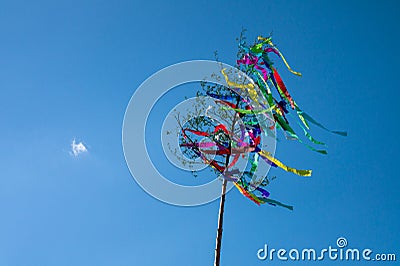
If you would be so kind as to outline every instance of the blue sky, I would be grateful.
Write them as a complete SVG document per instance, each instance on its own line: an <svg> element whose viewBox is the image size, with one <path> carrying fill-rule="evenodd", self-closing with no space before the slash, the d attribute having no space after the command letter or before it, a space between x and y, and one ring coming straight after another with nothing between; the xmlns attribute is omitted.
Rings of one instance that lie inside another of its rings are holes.
<svg viewBox="0 0 400 266"><path fill-rule="evenodd" d="M218 3L211 1L176 1L172 3L161 1L1 1L0 16L0 109L0 144L3 148L0 166L0 265L211 265L213 261L218 208L218 201L203 206L188 208L167 205L146 194L132 178L124 160L121 141L122 123L125 109L136 88L150 75L166 66L186 60L213 59L213 52L218 49L221 62L234 64L236 52L235 39L244 27L250 40L273 32L274 39L293 67L304 73L301 79L286 73L282 75L297 102L317 119L329 127L348 130L349 137L343 138L315 129L314 134L329 144L329 155L323 156L311 152L297 143L279 142L276 157L294 166L313 169L313 178L305 179L276 170L277 178L270 189L276 199L295 205L294 211L266 206L258 207L234 190L227 196L221 265L265 265L272 262L257 260L256 253L265 243L275 248L324 248L335 243L338 237L345 236L351 247L370 248L377 252L393 252L400 256L398 173L398 108L399 16L400 6L394 1L225 1ZM70 155L70 144L74 138L87 146L89 152L76 157ZM344 262L324 260L315 265L340 265ZM298 265L314 264L302 262L287 262ZM171 96L183 96L179 89ZM154 123L155 136L160 126ZM181 178L193 178L183 173Z"/></svg>

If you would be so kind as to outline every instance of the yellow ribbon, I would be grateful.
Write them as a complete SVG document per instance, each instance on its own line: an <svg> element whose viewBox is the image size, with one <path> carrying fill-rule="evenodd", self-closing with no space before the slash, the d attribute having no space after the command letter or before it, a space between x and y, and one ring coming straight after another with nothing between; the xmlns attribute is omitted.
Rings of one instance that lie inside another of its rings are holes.
<svg viewBox="0 0 400 266"><path fill-rule="evenodd" d="M290 72L298 76L302 76L303 75L299 72L294 71L289 65L282 53L279 50L272 42L270 38L265 38L261 36L258 36L258 40L262 40L266 42L268 44L272 46L276 49L283 61L286 66Z"/></svg>
<svg viewBox="0 0 400 266"><path fill-rule="evenodd" d="M264 204L265 202L261 200L250 192L247 191L235 182L232 184L234 184L236 188L240 191L240 193L249 198L258 204Z"/></svg>
<svg viewBox="0 0 400 266"><path fill-rule="evenodd" d="M287 166L275 158L271 156L269 152L263 150L259 152L261 156L265 157L266 158L270 161L277 165L279 167L288 172L289 172L302 176L311 176L312 170L301 170L289 167L290 166Z"/></svg>
<svg viewBox="0 0 400 266"><path fill-rule="evenodd" d="M243 90L247 90L248 93L251 99L252 100L256 103L261 104L258 99L259 99L258 94L255 88L255 85L251 83L245 84L240 84L229 80L228 76L225 71L227 69L225 68L221 70L221 72L223 75L228 86L241 89Z"/></svg>

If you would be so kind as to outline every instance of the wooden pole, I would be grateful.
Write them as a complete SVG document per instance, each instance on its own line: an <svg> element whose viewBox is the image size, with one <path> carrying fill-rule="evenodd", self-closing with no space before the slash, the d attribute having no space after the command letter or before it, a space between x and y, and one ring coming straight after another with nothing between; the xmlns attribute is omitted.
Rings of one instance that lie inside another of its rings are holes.
<svg viewBox="0 0 400 266"><path fill-rule="evenodd" d="M223 221L224 210L225 200L225 196L227 181L225 178L223 181L221 194L218 221L217 235L216 240L215 257L214 266L218 266L220 265L220 261L221 245L222 241Z"/></svg>
<svg viewBox="0 0 400 266"><path fill-rule="evenodd" d="M224 212L225 200L227 183L227 179L224 178L223 180L221 193L220 204L218 219L217 235L216 239L215 258L214 262L214 266L220 266L220 262L221 248L222 240L223 222ZM231 128L231 132L234 132L234 127L240 115L236 112L234 117L233 120ZM230 158L230 154L228 154L226 158L225 165L225 169L227 169L229 164ZM238 97L237 100L236 106L238 106L239 105L240 97ZM229 150L231 150L231 141L229 141Z"/></svg>

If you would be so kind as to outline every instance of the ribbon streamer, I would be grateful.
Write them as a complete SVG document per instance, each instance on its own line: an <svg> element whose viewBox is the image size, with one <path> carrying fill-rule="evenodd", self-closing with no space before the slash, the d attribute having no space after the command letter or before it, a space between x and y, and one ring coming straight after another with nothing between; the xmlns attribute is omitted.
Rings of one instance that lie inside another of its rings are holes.
<svg viewBox="0 0 400 266"><path fill-rule="evenodd" d="M179 144L182 148L190 149L206 163L208 164L226 179L234 184L240 193L258 205L266 203L275 206L279 206L293 210L294 207L269 198L270 194L265 188L269 182L255 186L252 180L259 168L260 162L268 164L299 176L308 177L312 175L312 170L297 169L288 166L276 158L269 152L261 148L262 137L270 134L261 129L259 118L264 118L269 121L268 128L272 130L276 127L282 130L287 139L296 140L310 150L323 154L327 154L327 150L314 148L315 145L326 146L324 142L315 139L310 132L310 123L329 132L343 136L347 136L347 132L330 130L310 116L299 107L268 55L275 54L281 59L288 70L299 77L303 74L292 69L284 56L272 41L272 38L259 36L257 42L250 46L239 45L244 52L243 56L237 60L237 66L247 74L250 80L242 81L234 81L229 79L226 68L221 70L227 84L232 90L221 91L215 90L215 86L205 91L207 95L215 99L216 104L220 105L222 110L229 110L235 113L233 121L240 117L243 123L240 124L240 137L229 131L224 124L208 125L204 128L199 127L193 128L181 128L184 143ZM235 167L240 158L246 158L248 165L243 174ZM295 126L300 128L303 132L300 138L292 124L293 119ZM204 137L210 138L212 142L200 141ZM209 153L216 156L212 159L206 158ZM276 93L280 100L274 98Z"/></svg>

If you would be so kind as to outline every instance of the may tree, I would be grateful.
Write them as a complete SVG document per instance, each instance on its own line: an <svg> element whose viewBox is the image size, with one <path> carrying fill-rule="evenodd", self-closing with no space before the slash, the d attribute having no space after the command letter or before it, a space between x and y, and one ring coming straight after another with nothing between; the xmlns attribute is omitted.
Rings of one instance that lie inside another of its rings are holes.
<svg viewBox="0 0 400 266"><path fill-rule="evenodd" d="M288 166L274 157L275 143L277 136L277 130L282 131L285 139L297 141L309 149L325 155L327 150L316 148L325 144L313 138L309 132L311 124L328 130L306 113L301 110L289 92L274 64L272 58L280 59L290 72L298 76L302 75L291 69L285 58L278 48L273 44L271 36L265 38L260 36L253 44L248 45L242 33L238 40L239 46L235 71L224 68L222 63L220 73L215 73L216 83L202 82L201 89L197 93L196 103L192 107L192 114L184 116L177 114L176 116L179 127L179 145L184 156L208 165L213 171L222 180L214 265L220 265L220 260L224 211L227 187L230 183L234 186L246 197L258 205L266 203L270 205L283 207L291 210L294 208L271 198L269 193L266 189L272 178L267 177L267 173L270 167L276 167L301 176L311 176L311 170L300 170ZM330 131L337 134L346 136L346 132ZM302 134L297 134L294 128L301 130ZM198 174L193 170L194 175Z"/></svg>

